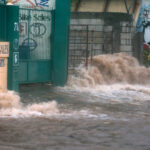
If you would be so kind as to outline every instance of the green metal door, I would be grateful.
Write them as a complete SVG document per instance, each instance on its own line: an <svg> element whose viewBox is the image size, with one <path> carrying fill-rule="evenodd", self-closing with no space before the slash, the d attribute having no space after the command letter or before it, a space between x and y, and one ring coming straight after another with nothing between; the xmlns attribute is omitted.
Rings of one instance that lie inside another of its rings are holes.
<svg viewBox="0 0 150 150"><path fill-rule="evenodd" d="M16 61L19 56L19 64L17 64L17 60L15 65L19 65L19 73L18 77L19 83L27 83L46 82L50 82L51 80L51 39L53 19L53 11L43 10L36 10L30 9L20 8L19 15L19 52L20 53L16 54ZM16 40L16 45L13 46L17 48L17 42Z"/></svg>

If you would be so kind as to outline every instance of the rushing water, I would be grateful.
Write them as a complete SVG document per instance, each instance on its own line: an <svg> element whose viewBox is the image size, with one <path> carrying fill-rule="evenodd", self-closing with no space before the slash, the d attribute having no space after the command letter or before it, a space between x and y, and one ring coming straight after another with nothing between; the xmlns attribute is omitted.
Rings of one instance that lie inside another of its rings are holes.
<svg viewBox="0 0 150 150"><path fill-rule="evenodd" d="M150 150L150 88L149 84L150 80L150 69L139 66L138 62L132 57L122 54L118 54L114 55L106 55L96 56L87 70L81 66L77 69L77 73L75 76L71 76L66 87L52 87L48 85L25 86L21 88L20 98L16 93L10 92L4 93L0 93L0 150L115 150Z"/></svg>

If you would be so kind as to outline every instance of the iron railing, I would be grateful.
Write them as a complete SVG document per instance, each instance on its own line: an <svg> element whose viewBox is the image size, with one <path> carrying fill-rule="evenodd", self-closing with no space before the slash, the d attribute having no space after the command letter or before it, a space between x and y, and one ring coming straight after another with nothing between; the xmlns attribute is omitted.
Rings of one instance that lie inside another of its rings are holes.
<svg viewBox="0 0 150 150"><path fill-rule="evenodd" d="M104 24L96 25L70 25L69 32L69 64L68 62L69 72L70 72L74 71L77 66L82 63L84 63L87 68L88 64L89 60L93 61L92 60L93 56L99 55L102 54L125 52L131 54L129 55L133 55L133 37L135 32L135 28L131 25L122 23L120 26L102 25Z"/></svg>

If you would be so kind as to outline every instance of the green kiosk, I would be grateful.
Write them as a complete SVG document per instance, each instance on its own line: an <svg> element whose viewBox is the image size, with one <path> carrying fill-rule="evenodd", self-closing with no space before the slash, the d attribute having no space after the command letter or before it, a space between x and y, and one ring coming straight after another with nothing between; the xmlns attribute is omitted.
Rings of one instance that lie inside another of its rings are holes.
<svg viewBox="0 0 150 150"><path fill-rule="evenodd" d="M12 0L4 1L0 0L0 42L6 41L10 43L10 56L8 60L8 89L18 91L19 89L19 84L32 83L45 83L49 82L56 86L63 86L67 81L67 74L68 52L68 33L70 17L70 6L71 0Z"/></svg>

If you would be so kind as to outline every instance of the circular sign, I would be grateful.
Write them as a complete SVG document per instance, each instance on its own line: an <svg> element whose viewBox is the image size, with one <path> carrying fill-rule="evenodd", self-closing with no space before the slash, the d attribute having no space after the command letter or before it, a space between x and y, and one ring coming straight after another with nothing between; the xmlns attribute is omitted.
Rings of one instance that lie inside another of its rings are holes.
<svg viewBox="0 0 150 150"><path fill-rule="evenodd" d="M31 51L35 50L37 46L37 42L33 39L32 38L28 38L26 39L22 42L22 46L28 46L30 48L30 52Z"/></svg>
<svg viewBox="0 0 150 150"><path fill-rule="evenodd" d="M39 37L43 36L46 32L46 26L44 24L40 23L33 23L31 26L30 30L31 34L35 37Z"/></svg>

